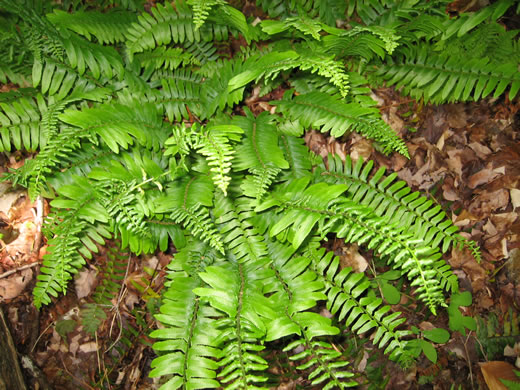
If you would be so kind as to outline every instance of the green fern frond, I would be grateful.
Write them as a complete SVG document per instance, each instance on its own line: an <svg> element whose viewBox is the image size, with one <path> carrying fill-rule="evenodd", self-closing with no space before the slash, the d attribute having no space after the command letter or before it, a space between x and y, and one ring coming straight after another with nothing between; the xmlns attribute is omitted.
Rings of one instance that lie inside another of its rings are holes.
<svg viewBox="0 0 520 390"><path fill-rule="evenodd" d="M396 329L407 320L399 312L390 313L390 306L381 306L382 299L364 294L370 289L370 280L362 273L355 273L349 268L340 269L339 258L331 252L326 253L325 248L317 249L308 248L304 254L312 259L311 264L316 273L323 276L325 280L325 288L327 296L327 308L333 315L337 314L339 322L345 320L345 324L351 331L361 334L375 329L372 343L389 355L392 360L405 360L412 357L401 356L410 354L406 347L406 341L402 339L412 333L407 330Z"/></svg>
<svg viewBox="0 0 520 390"><path fill-rule="evenodd" d="M96 11L78 11L71 13L56 9L53 14L47 14L47 19L53 24L73 31L85 37L90 41L93 35L100 44L107 44L125 42L125 33L131 25L137 18L134 12L124 11L113 11L104 13Z"/></svg>
<svg viewBox="0 0 520 390"><path fill-rule="evenodd" d="M438 281L440 277L448 277L448 280L441 281L441 285L453 288L454 280L451 273L447 274L439 269L440 253L404 232L404 227L399 227L395 224L391 224L374 214L372 210L349 199L342 200L340 195L344 193L347 187L343 185L323 185L319 183L307 187L308 177L283 186L255 210L261 211L276 205L280 208L287 210L283 217L270 228L270 235L275 236L289 228L290 242L297 249L318 225L321 237L332 232L347 242L355 242L366 245L376 253L386 258L388 263L403 271L416 289L416 296L425 302L435 315L437 306L447 306Z"/></svg>
<svg viewBox="0 0 520 390"><path fill-rule="evenodd" d="M234 256L238 262L251 261L266 261L267 249L263 239L249 219L254 215L253 206L248 198L241 198L235 199L233 203L229 198L225 197L221 194L216 194L214 213L215 221L223 238L223 241L229 250Z"/></svg>
<svg viewBox="0 0 520 390"><path fill-rule="evenodd" d="M203 65L218 60L219 56L217 52L217 48L210 42L194 42L188 43L184 42L183 46L186 52L191 54L199 63Z"/></svg>
<svg viewBox="0 0 520 390"><path fill-rule="evenodd" d="M240 102L243 98L245 87L239 88L232 91L228 90L228 83L236 74L241 72L244 68L242 61L218 61L206 63L198 72L206 77L202 86L201 93L202 104L205 114L201 116L203 118L211 116L217 110L223 110L227 107L232 107Z"/></svg>
<svg viewBox="0 0 520 390"><path fill-rule="evenodd" d="M301 339L291 343L282 350L286 352L304 347L303 351L289 357L289 359L294 361L303 360L306 362L295 367L300 370L308 370L312 368L314 370L307 376L312 386L321 385L323 390L338 389L344 389L360 385L355 381L349 379L356 375L343 369L350 364L347 360L341 359L343 354L329 343L324 341L309 341L305 339Z"/></svg>
<svg viewBox="0 0 520 390"><path fill-rule="evenodd" d="M474 242L468 240L457 234L459 230L446 215L440 206L436 205L418 192L412 192L404 181L396 181L397 176L395 172L385 177L385 168L381 168L373 174L373 161L364 162L362 157L354 163L348 155L344 164L338 156L328 156L328 169L323 166L315 172L317 181L347 184L349 195L354 201L371 208L379 216L384 218L390 224L396 224L405 228L413 234L414 238L422 240L426 244L436 248L440 248L442 252L446 253L452 245L459 248L463 246L471 249L476 259L480 259L480 255Z"/></svg>
<svg viewBox="0 0 520 390"><path fill-rule="evenodd" d="M313 159L309 150L306 146L304 140L298 137L284 135L280 135L280 146L284 153L284 157L289 163L289 169L281 172L283 180L296 179L307 176L310 171L313 164Z"/></svg>
<svg viewBox="0 0 520 390"><path fill-rule="evenodd" d="M403 93L408 94L416 98L435 103L476 100L483 98L491 94L496 98L505 92L509 86L509 98L513 100L520 88L520 75L516 66L511 63L497 64L486 57L472 58L452 56L444 53L439 54L424 44L419 50L403 50L404 56L388 64L380 65L375 76L385 79L388 85L394 85L398 88L402 87Z"/></svg>
<svg viewBox="0 0 520 390"><path fill-rule="evenodd" d="M212 288L195 288L194 293L209 300L211 306L225 314L223 318L216 322L221 332L219 339L223 358L219 363L222 368L219 374L222 384L228 384L226 388L267 389L260 385L268 379L262 372L268 367L267 362L257 354L266 347L259 343L266 333L266 329L263 318L272 318L274 314L267 299L262 293L263 280L269 275L263 270L265 261L257 261L249 260L245 262L230 261L220 266L209 266L199 276Z"/></svg>
<svg viewBox="0 0 520 390"><path fill-rule="evenodd" d="M447 39L456 34L459 38L488 19L495 21L503 15L515 2L514 0L500 0L489 6L483 8L478 11L461 15L454 21L450 21L446 20L444 33L442 38Z"/></svg>
<svg viewBox="0 0 520 390"><path fill-rule="evenodd" d="M11 144L18 150L24 148L29 151L33 151L37 149L40 143L40 122L42 115L39 109L46 110L47 104L42 96L34 94L34 90L26 90L2 94L2 101L0 101L0 122L1 126L0 131L1 136L0 145L0 151L11 151Z"/></svg>
<svg viewBox="0 0 520 390"><path fill-rule="evenodd" d="M94 336L99 328L100 328L103 322L107 319L107 315L101 306L94 303L86 303L82 308L80 312L81 323L85 331L92 336Z"/></svg>
<svg viewBox="0 0 520 390"><path fill-rule="evenodd" d="M294 119L298 119L305 128L318 128L323 132L330 131L332 136L338 138L346 132L355 131L380 143L385 153L396 151L409 158L405 143L383 120L379 118L373 108L368 108L356 103L345 103L333 96L320 92L313 92L296 96L292 100L288 94L283 100L269 102L280 108L282 113Z"/></svg>
<svg viewBox="0 0 520 390"><path fill-rule="evenodd" d="M177 1L175 9L170 3L159 4L151 8L151 15L145 12L138 17L138 22L135 23L126 31L127 37L126 43L128 52L131 60L135 53L153 49L158 46L171 44L171 42L178 43L208 41L215 39L220 40L226 39L228 35L228 31L225 26L205 24L198 29L193 22L193 15L189 7L183 1Z"/></svg>
<svg viewBox="0 0 520 390"><path fill-rule="evenodd" d="M176 223L182 224L186 230L187 230L194 236L208 243L213 248L214 248L224 255L225 250L219 234L214 224L210 218L207 208L203 207L199 203L187 208L179 207L173 210L170 217Z"/></svg>
<svg viewBox="0 0 520 390"><path fill-rule="evenodd" d="M343 96L346 96L348 92L348 76L342 64L334 60L332 56L324 53L317 49L317 46L312 46L313 50L309 51L308 47L302 46L298 48L301 53L292 50L284 51L273 51L267 54L261 56L257 55L250 58L246 63L248 69L232 78L229 83L229 89L232 90L242 87L252 81L258 82L262 77L267 80L274 79L280 72L291 69L298 68L316 73L329 79L331 83L337 87Z"/></svg>
<svg viewBox="0 0 520 390"><path fill-rule="evenodd" d="M278 34L289 29L293 29L300 32L304 35L309 35L316 40L320 40L321 36L322 26L320 22L305 15L301 15L297 17L290 17L279 21L277 20L263 20L261 23L262 30L266 33L270 35Z"/></svg>
<svg viewBox="0 0 520 390"><path fill-rule="evenodd" d="M291 357L291 360L299 360L309 358L306 363L297 367L302 370L313 369L308 376L313 385L321 384L326 388L344 388L358 384L353 381L344 381L355 374L343 370L349 363L345 359L340 359L341 353L333 349L331 345L323 341L315 340L321 336L331 336L338 333L339 329L331 325L331 320L316 313L305 311L316 304L316 301L324 299L323 290L324 284L308 267L311 260L306 257L301 257L294 253L294 249L280 243L268 241L269 252L273 260L271 267L275 273L275 278L271 283L272 294L270 298L272 307L277 309L278 313L270 322L266 339L270 341L293 334L299 335L301 338L287 346L284 351L292 350L297 346L304 347L303 351Z"/></svg>
<svg viewBox="0 0 520 390"><path fill-rule="evenodd" d="M245 109L246 116L235 116L232 123L245 131L241 144L236 147L236 156L233 165L234 170L238 171L255 168L260 168L265 169L269 167L284 169L290 168L288 162L284 159L282 150L279 147L279 137L277 133L276 128L272 123L274 118L266 112L263 112L255 118L249 109Z"/></svg>
<svg viewBox="0 0 520 390"><path fill-rule="evenodd" d="M66 293L67 284L75 273L84 265L85 261L80 253L91 257L89 250L97 251L91 240L104 242L100 234L107 235L102 224L108 222L108 215L101 205L96 201L97 195L95 190L85 178L78 177L73 185L63 186L58 191L62 198L52 200L52 206L65 211L59 211L49 217L44 228L44 232L48 239L47 253L43 258L43 266L37 282L33 292L35 306L39 308L43 304L49 304L52 296L56 297L58 293ZM95 225L97 221L98 228L89 230L89 226ZM86 245L88 250L84 249Z"/></svg>
<svg viewBox="0 0 520 390"><path fill-rule="evenodd" d="M205 22L209 15L211 9L216 6L226 5L227 4L225 0L188 0L187 3L192 7L193 11L193 20L196 29L199 29Z"/></svg>
<svg viewBox="0 0 520 390"><path fill-rule="evenodd" d="M250 175L247 175L241 185L242 190L244 195L248 197L255 198L259 202L264 196L267 193L270 186L281 171L279 168L266 167L264 168L250 168L249 171Z"/></svg>
<svg viewBox="0 0 520 390"><path fill-rule="evenodd" d="M191 54L186 52L179 48L167 48L163 46L160 46L151 51L146 51L139 54L135 55L134 59L144 68L148 71L159 69L166 69L171 71L181 66L186 66L199 63Z"/></svg>
<svg viewBox="0 0 520 390"><path fill-rule="evenodd" d="M70 125L75 126L92 135L98 135L111 150L118 154L120 147L126 149L133 143L135 138L141 144L150 148L157 148L159 142L162 137L157 140L155 132L163 134L165 125L156 106L151 104L142 104L137 107L123 105L116 103L108 103L96 107L80 110L68 110L59 116L60 120Z"/></svg>
<svg viewBox="0 0 520 390"><path fill-rule="evenodd" d="M163 296L163 302L160 309L160 314L156 314L156 318L163 324L164 328L153 331L150 336L160 340L155 342L153 348L161 355L152 361L150 377L169 376L168 381L162 385L161 389L169 389L188 388L192 389L217 388L221 385L216 379L216 372L219 366L216 360L221 358L222 353L218 346L217 342L220 332L215 326L213 318L219 314L208 305L206 301L198 299L193 290L204 285L200 278L193 274L186 273L183 269L189 268L187 261L190 257L180 254L168 265L168 279L166 283L167 289ZM206 255L197 253L201 258Z"/></svg>
<svg viewBox="0 0 520 390"><path fill-rule="evenodd" d="M341 20L345 18L345 12L347 5L344 1L340 0L260 0L256 0L256 4L262 8L271 18L284 17L290 17L296 15L307 15L322 22L331 26L335 26L337 20Z"/></svg>

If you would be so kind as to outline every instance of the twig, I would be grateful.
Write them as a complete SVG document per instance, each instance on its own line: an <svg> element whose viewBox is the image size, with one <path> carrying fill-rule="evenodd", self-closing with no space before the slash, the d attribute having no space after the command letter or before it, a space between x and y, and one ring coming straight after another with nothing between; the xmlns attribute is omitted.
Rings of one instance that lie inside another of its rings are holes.
<svg viewBox="0 0 520 390"><path fill-rule="evenodd" d="M36 226L36 233L32 250L31 254L39 250L41 245L42 239L42 233L43 217L44 211L43 198L39 194L36 200L36 213L34 222Z"/></svg>
<svg viewBox="0 0 520 390"><path fill-rule="evenodd" d="M475 389L473 375L470 357L469 358L469 353L467 347L467 343L471 335L472 331L470 331L467 336L465 341L463 345L465 350L467 363L468 363L470 377L472 390L473 389Z"/></svg>
<svg viewBox="0 0 520 390"><path fill-rule="evenodd" d="M0 279L7 277L12 274L16 273L16 272L31 268L37 266L41 264L38 262L33 262L35 263L26 264L22 266L12 269L1 274L0 275Z"/></svg>
<svg viewBox="0 0 520 390"><path fill-rule="evenodd" d="M117 317L119 321L119 333L114 342L106 349L104 353L106 353L112 349L117 343L121 339L122 333L122 325L123 327L121 315L119 308L121 302L125 293L126 293L126 289L124 285L122 285L115 306L111 309L116 311L112 321L110 328L109 335L112 335L112 330L114 323L115 318ZM131 260L131 255L129 255L128 260L127 267L125 272L124 281L127 279L129 271Z"/></svg>

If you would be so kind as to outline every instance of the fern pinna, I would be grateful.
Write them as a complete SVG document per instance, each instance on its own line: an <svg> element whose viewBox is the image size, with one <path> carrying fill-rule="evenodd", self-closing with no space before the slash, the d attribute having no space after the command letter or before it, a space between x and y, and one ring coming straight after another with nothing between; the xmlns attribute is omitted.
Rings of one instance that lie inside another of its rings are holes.
<svg viewBox="0 0 520 390"><path fill-rule="evenodd" d="M0 152L26 152L25 165L4 175L4 179L28 188L30 196L50 198L52 209L44 228L48 246L33 294L38 309L66 291L68 283L107 239L117 238L122 250L139 255L175 247L157 319L162 325L151 334L157 354L150 375L162 378L163 389L236 388L267 388L273 385L267 349L281 345L310 383L329 389L356 386L357 379L347 357L333 344L337 337L365 337L392 360L408 366L415 360L417 341L403 314L387 303L369 276L341 266L339 259L322 244L333 236L372 251L380 266L394 270L415 299L434 314L447 305L446 294L458 292L457 278L442 257L452 246L466 247L478 258L477 243L464 239L441 208L383 169L373 170L374 162L329 156L324 162L308 150L301 136L311 128L341 139L353 131L371 140L379 152L409 155L405 141L382 119L367 82L394 84L415 98L436 103L476 99L490 95L516 97L519 88L517 31L507 31L498 21L514 2L501 0L482 10L449 18L438 2L420 1L408 2L372 1L256 0L269 16L255 21L222 0L159 2L146 12L139 1L84 3L41 2L39 9L28 2L0 0L0 84L11 83L12 91L0 93ZM104 319L104 305L113 286L106 281L82 314L91 321L91 334ZM121 277L121 261L109 262L104 273L109 280ZM318 314L317 309L323 302L333 318ZM461 54L447 58L443 50Z"/></svg>

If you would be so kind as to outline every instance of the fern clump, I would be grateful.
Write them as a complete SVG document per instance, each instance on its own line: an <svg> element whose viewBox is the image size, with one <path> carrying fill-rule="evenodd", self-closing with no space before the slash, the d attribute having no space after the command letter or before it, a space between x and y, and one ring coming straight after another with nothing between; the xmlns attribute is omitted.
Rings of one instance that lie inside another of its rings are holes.
<svg viewBox="0 0 520 390"><path fill-rule="evenodd" d="M370 276L342 267L338 258L322 244L332 236L371 250L379 266L391 269L417 305L435 315L447 306L447 295L458 291L458 280L442 257L453 247L466 247L479 259L477 244L462 237L442 208L411 188L394 173L373 169L375 162L331 156L324 161L310 152L301 137L306 130L317 130L340 139L354 132L371 140L380 153L409 156L406 141L385 122L370 95L372 85L385 82L424 102L466 101L507 94L512 100L520 90L517 31L507 31L498 21L514 2L501 0L482 10L449 18L439 2L256 0L269 16L256 21L222 0L159 1L146 12L139 1L103 2L64 9L60 2L45 2L39 10L22 1L0 0L0 84L14 84L13 91L0 93L0 151L32 153L23 166L2 177L27 188L31 197L48 197L52 208L44 228L48 246L33 294L36 308L51 303L107 239L116 239L120 251L139 255L175 249L156 318L162 325L151 333L156 353L150 376L162 377L163 389L200 389L204 388L265 389L273 384L266 352L276 341L310 382L326 389L354 387L359 382L348 358L334 344L337 337L364 337L395 362L407 367L417 358L417 333L406 324L406 316L388 303ZM125 260L113 249L100 272L105 278L81 313L91 335L106 318L106 308L125 270ZM329 309L332 319L317 313L320 304Z"/></svg>

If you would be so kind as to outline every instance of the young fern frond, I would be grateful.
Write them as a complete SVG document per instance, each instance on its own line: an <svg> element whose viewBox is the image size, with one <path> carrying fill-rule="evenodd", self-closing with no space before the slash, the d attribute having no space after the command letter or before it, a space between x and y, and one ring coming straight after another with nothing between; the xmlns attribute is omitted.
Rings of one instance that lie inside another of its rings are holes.
<svg viewBox="0 0 520 390"><path fill-rule="evenodd" d="M196 29L199 29L205 22L209 15L209 13L213 7L227 4L225 0L188 0L187 3L192 7L193 11L193 20Z"/></svg>

